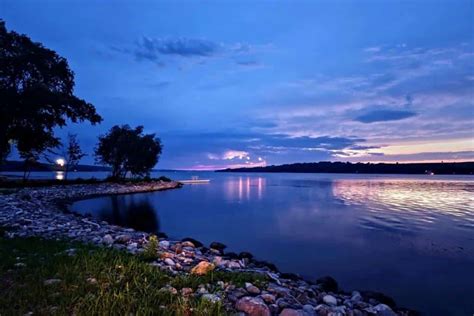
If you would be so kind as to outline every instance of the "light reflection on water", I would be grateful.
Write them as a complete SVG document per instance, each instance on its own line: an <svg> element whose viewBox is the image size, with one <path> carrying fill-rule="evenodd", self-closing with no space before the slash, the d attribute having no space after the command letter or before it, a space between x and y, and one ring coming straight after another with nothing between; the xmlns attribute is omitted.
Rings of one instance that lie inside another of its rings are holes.
<svg viewBox="0 0 474 316"><path fill-rule="evenodd" d="M207 243L217 240L226 243L231 251L250 251L260 258L276 263L281 270L296 272L310 278L327 274L335 276L344 289L365 289L378 290L394 296L401 304L422 310L431 315L462 315L473 310L474 280L474 184L471 177L380 176L292 174L205 174L199 178L211 178L211 183L204 185L189 185L177 190L118 197L104 197L75 203L72 208L110 221L119 220L121 225L139 227L140 221L160 221L158 226L150 230L161 230L176 238L190 236ZM164 174L172 178L190 178L175 174ZM137 213L137 209L146 207L146 212Z"/></svg>

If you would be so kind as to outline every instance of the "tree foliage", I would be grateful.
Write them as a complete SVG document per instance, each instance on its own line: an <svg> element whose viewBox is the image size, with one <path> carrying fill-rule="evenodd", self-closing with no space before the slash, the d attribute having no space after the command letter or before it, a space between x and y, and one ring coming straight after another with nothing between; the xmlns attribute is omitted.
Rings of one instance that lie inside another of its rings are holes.
<svg viewBox="0 0 474 316"><path fill-rule="evenodd" d="M162 151L162 145L160 139L153 134L143 134L143 126L139 126L133 129L126 125L112 127L108 133L99 137L99 143L95 150L96 160L102 164L112 166L112 177L118 179L125 178L128 172L135 176L147 176L158 161Z"/></svg>
<svg viewBox="0 0 474 316"><path fill-rule="evenodd" d="M26 160L31 159L37 160L40 155L46 151L60 145L60 140L54 134L54 128L66 126L68 120L74 122L89 121L93 124L101 122L101 118L93 105L79 98L74 95L74 73L69 67L66 59L60 56L54 51L46 48L41 44L33 41L27 36L6 29L5 23L0 19L0 160L5 159L10 151L12 145L16 145L21 157Z"/></svg>
<svg viewBox="0 0 474 316"><path fill-rule="evenodd" d="M68 134L68 142L65 155L65 179L67 179L68 173L69 171L74 169L78 164L79 162L86 154L82 152L82 150L77 140L77 135L75 134Z"/></svg>

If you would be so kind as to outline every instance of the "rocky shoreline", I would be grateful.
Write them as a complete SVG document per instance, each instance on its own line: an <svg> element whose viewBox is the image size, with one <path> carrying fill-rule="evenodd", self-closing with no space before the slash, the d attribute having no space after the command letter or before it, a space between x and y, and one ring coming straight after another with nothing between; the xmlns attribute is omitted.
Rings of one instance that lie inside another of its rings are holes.
<svg viewBox="0 0 474 316"><path fill-rule="evenodd" d="M174 275L185 274L204 274L214 270L259 273L269 281L263 288L247 283L241 288L218 281L216 285L202 284L197 291L187 288L179 290L172 288L165 289L177 295L189 296L194 295L213 302L221 302L230 314L237 313L243 315L262 316L273 315L292 316L381 315L385 316L400 315L414 315L411 311L397 308L393 300L379 293L355 291L349 294L340 290L335 280L329 277L320 278L315 282L309 282L293 274L279 272L274 265L254 259L250 253L225 253L225 245L215 242L208 247L193 239L169 240L165 234L159 236L157 247L160 257L149 263ZM138 193L179 188L181 183L156 181L129 184L107 183L26 188L7 194L0 195L0 227L7 227L6 236L10 238L36 236L48 239L66 239L120 249L135 254L141 254L150 244L150 234L101 222L64 211L65 204L72 201L101 195Z"/></svg>

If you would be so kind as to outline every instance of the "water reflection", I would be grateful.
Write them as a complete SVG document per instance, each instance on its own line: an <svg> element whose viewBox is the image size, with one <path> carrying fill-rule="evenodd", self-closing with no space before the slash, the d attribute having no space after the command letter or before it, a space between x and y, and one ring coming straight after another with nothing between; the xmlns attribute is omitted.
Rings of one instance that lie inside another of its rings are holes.
<svg viewBox="0 0 474 316"><path fill-rule="evenodd" d="M152 202L147 198L137 198L133 195L127 196L113 196L109 197L97 212L100 218L112 224L135 228L133 229L149 232L158 232L160 229L158 214Z"/></svg>
<svg viewBox="0 0 474 316"><path fill-rule="evenodd" d="M55 174L55 179L58 180L64 180L65 176L63 171L56 171Z"/></svg>
<svg viewBox="0 0 474 316"><path fill-rule="evenodd" d="M241 176L230 179L224 183L224 194L227 200L235 201L236 200L240 202L245 201L249 201L256 197L257 201L262 199L265 191L266 182L266 178L262 177L249 177L251 176L243 177Z"/></svg>

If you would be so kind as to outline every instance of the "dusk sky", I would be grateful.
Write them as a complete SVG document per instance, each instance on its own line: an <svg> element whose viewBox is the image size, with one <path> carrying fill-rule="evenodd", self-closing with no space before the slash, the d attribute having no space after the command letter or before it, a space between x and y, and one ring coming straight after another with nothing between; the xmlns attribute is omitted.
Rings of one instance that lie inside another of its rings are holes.
<svg viewBox="0 0 474 316"><path fill-rule="evenodd" d="M146 132L156 132L164 144L164 151L157 168L202 169L328 160L337 161L474 161L474 1L238 1L86 1L41 1L1 0L0 18L4 19L8 29L24 33L67 58L76 75L76 95L94 104L104 120L101 125L70 125L58 133L75 132L88 155L83 162L93 163L92 151L98 137L115 124L144 125Z"/></svg>

